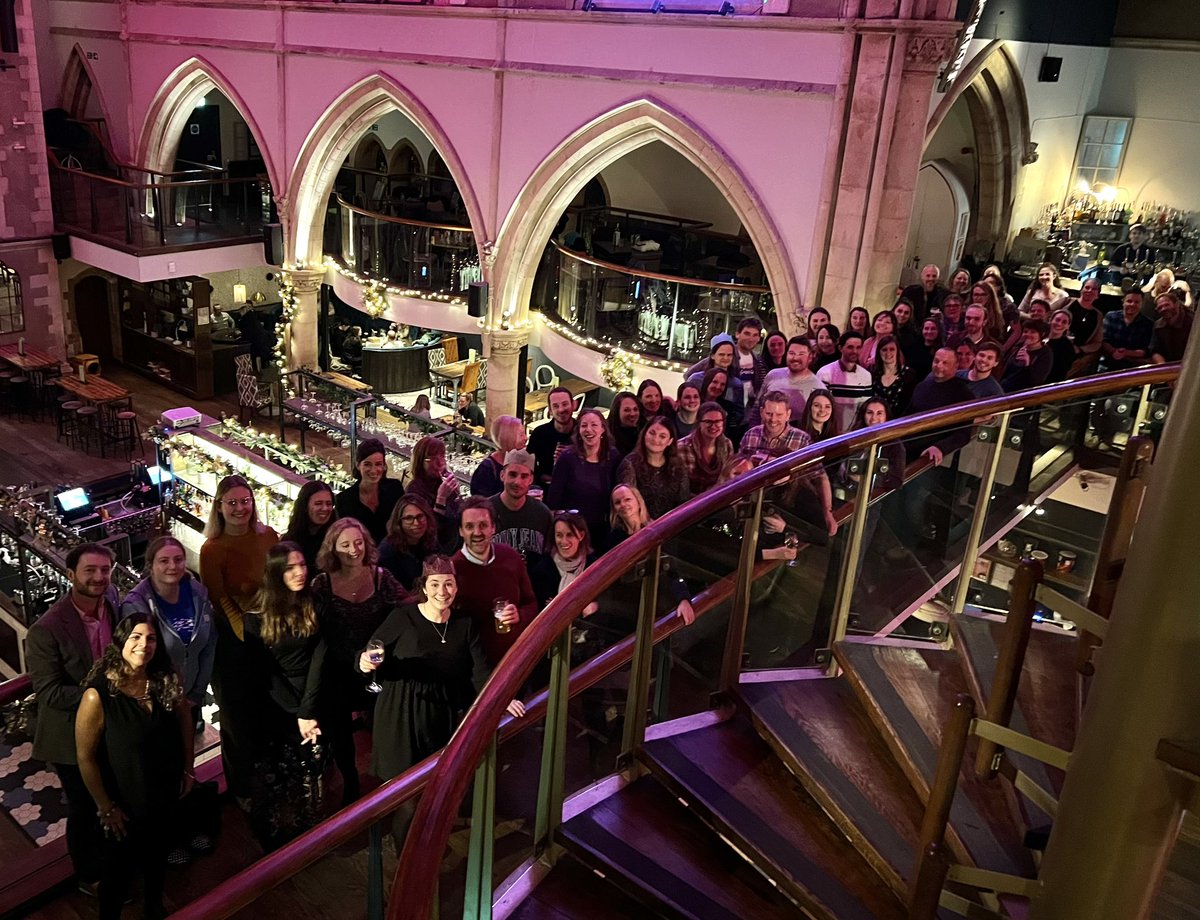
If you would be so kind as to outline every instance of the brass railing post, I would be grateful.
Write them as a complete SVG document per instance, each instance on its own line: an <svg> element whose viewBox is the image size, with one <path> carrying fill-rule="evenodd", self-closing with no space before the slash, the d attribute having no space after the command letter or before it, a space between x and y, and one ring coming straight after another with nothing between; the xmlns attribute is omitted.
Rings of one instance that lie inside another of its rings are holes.
<svg viewBox="0 0 1200 920"><path fill-rule="evenodd" d="M491 920L493 887L492 888L497 746L496 735L493 734L489 747L475 774L464 896L463 917L473 920Z"/></svg>
<svg viewBox="0 0 1200 920"><path fill-rule="evenodd" d="M565 781L566 742L568 726L568 716L571 640L572 630L569 626L560 637L550 653L550 678L542 755L534 838L535 851L545 855L552 864L557 859L557 850L553 845L553 836L561 821Z"/></svg>
<svg viewBox="0 0 1200 920"><path fill-rule="evenodd" d="M1141 388L1138 405L1129 436L1130 440L1139 436L1141 428L1144 424L1147 418L1150 400L1151 389L1151 385L1147 384Z"/></svg>
<svg viewBox="0 0 1200 920"><path fill-rule="evenodd" d="M845 637L851 609L857 571L858 560L863 550L862 539L869 508L874 476L880 449L879 445L874 445L865 451L864 464L854 505L842 568L836 596L831 634L828 640L828 647L832 648L833 644Z"/></svg>
<svg viewBox="0 0 1200 920"><path fill-rule="evenodd" d="M749 512L744 519L743 532L737 570L734 574L735 588L732 596L728 627L718 690L725 695L738 685L741 671L757 547L765 488L760 488L750 497ZM740 510L746 510L744 505Z"/></svg>
<svg viewBox="0 0 1200 920"><path fill-rule="evenodd" d="M1035 594L1043 576L1042 563L1025 557L1019 564L1013 578L1010 591L1010 607L1005 624L992 684L986 704L986 720L1007 727L1015 704L1023 664L1033 623L1033 613L1036 605ZM977 753L975 771L979 779L989 779L996 776L1000 747L992 741L981 737Z"/></svg>
<svg viewBox="0 0 1200 920"><path fill-rule="evenodd" d="M652 667L653 631L657 605L658 584L661 562L661 547L659 544L646 558L643 563L646 567L642 580L642 588L625 712L620 763L626 765L644 740L649 687Z"/></svg>
<svg viewBox="0 0 1200 920"><path fill-rule="evenodd" d="M969 593L970 583L977 559L990 505L991 493L994 486L1000 459L1008 431L1012 413L1006 412L1001 414L999 425L989 452L983 476L980 480L978 495L972 518L953 601L952 614L963 614Z"/></svg>
<svg viewBox="0 0 1200 920"><path fill-rule="evenodd" d="M933 920L948 867L943 850L946 830L957 786L975 709L975 702L969 695L959 694L944 729L935 772L922 821L916 854L916 861L909 890L909 920Z"/></svg>

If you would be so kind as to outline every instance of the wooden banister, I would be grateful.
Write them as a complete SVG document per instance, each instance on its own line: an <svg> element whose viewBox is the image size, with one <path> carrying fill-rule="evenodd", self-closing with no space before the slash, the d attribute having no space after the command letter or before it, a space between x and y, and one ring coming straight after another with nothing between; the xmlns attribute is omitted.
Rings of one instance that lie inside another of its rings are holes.
<svg viewBox="0 0 1200 920"><path fill-rule="evenodd" d="M758 489L814 465L832 463L875 443L906 438L947 427L972 424L975 419L1003 412L1025 410L1064 400L1078 400L1178 378L1179 364L1152 366L1110 375L1100 375L949 408L841 435L765 464L682 505L626 541L584 572L569 591L556 597L515 642L447 746L430 787L419 803L393 882L393 892L404 892L389 899L388 920L425 920L429 914L440 863L453 822L471 778L505 712L507 705L568 624L581 614L583 607L654 547Z"/></svg>
<svg viewBox="0 0 1200 920"><path fill-rule="evenodd" d="M1035 594L1043 576L1043 565L1036 560L1025 558L1019 564L1012 580L1009 611L1006 619L993 680L986 704L986 720L1007 727L1015 704L1022 669L1033 624L1033 615L1036 604ZM981 738L976 758L975 773L981 779L990 779L997 774L996 756L1000 749L993 741Z"/></svg>

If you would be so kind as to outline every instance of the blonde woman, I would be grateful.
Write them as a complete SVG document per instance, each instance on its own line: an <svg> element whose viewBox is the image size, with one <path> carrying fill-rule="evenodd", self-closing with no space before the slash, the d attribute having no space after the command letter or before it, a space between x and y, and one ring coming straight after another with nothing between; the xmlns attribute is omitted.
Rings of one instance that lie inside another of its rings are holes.
<svg viewBox="0 0 1200 920"><path fill-rule="evenodd" d="M514 416L504 415L496 419L492 426L491 432L492 440L497 446L497 450L487 456L475 470L470 481L470 494L490 497L502 491L501 479L505 455L511 450L523 450L526 446L528 439L524 424Z"/></svg>

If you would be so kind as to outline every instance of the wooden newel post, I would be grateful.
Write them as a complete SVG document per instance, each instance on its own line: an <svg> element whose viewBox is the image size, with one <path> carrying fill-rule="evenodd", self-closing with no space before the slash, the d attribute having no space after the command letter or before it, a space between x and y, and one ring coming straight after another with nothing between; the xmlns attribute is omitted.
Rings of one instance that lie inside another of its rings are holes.
<svg viewBox="0 0 1200 920"><path fill-rule="evenodd" d="M1010 588L1010 607L1003 634L992 685L986 703L986 720L1007 727L1013 711L1020 682L1020 677L1033 623L1033 615L1036 605L1035 594L1043 576L1043 568L1040 562L1025 557L1017 568ZM997 774L999 747L995 742L981 738L976 759L975 772L980 779L991 779Z"/></svg>
<svg viewBox="0 0 1200 920"><path fill-rule="evenodd" d="M937 765L923 819L917 849L917 859L910 888L910 920L923 920L934 917L948 865L943 850L946 830L975 711L975 702L969 695L959 694L944 729ZM932 905L919 912L918 905Z"/></svg>

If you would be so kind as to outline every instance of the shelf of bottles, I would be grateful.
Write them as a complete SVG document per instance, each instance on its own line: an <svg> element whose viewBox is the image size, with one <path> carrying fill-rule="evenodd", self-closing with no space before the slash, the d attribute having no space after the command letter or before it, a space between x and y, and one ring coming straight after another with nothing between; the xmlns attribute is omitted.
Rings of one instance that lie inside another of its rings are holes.
<svg viewBox="0 0 1200 920"><path fill-rule="evenodd" d="M60 598L69 586L64 558L71 548L86 541L77 529L63 521L49 506L49 492L45 489L33 489L27 486L0 487L0 613L11 619L10 625L28 627L52 604ZM136 585L139 576L119 563L113 570L113 582L124 592Z"/></svg>
<svg viewBox="0 0 1200 920"><path fill-rule="evenodd" d="M169 465L174 476L168 507L171 532L180 539L188 553L189 566L198 567L199 553L204 540L203 531L212 509L213 500L219 481L228 475L239 474L247 480L255 497L258 519L280 533L286 530L295 498L306 481L306 477L262 457L234 441L223 437L219 430L195 429L174 432L160 441L160 464Z"/></svg>
<svg viewBox="0 0 1200 920"><path fill-rule="evenodd" d="M1096 265L1106 266L1116 277L1108 279L1116 284L1126 275L1143 281L1162 269L1171 269L1178 279L1200 276L1200 214L1184 211L1158 201L1146 201L1133 204L1106 201L1094 194L1077 191L1063 205L1051 204L1043 208L1038 223L1039 235L1064 250L1064 264L1082 271ZM1134 224L1143 224L1148 234L1147 244L1154 250L1155 259L1117 265L1109 261L1117 247L1128 241L1130 226Z"/></svg>

